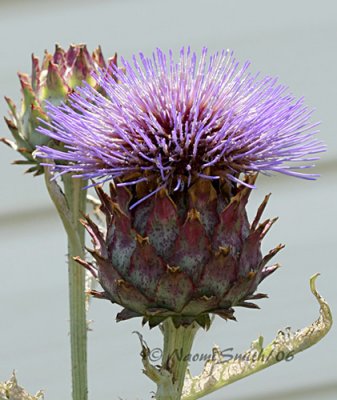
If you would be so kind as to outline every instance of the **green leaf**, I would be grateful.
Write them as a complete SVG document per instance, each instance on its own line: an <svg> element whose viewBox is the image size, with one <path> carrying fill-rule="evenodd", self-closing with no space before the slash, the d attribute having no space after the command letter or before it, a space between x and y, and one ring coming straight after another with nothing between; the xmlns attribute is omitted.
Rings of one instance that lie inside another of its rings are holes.
<svg viewBox="0 0 337 400"><path fill-rule="evenodd" d="M182 400L194 400L205 396L221 388L234 382L271 366L283 360L289 361L298 353L312 346L321 340L329 331L332 325L332 314L329 306L316 290L315 282L319 274L315 274L310 280L310 289L320 305L320 314L319 318L307 327L293 332L288 328L283 331L279 331L275 339L267 346L263 347L263 336L252 342L251 347L239 357L235 357L230 360L224 358L218 347L213 348L213 358L206 362L202 373L196 377L192 377L190 373L186 374L183 392Z"/></svg>

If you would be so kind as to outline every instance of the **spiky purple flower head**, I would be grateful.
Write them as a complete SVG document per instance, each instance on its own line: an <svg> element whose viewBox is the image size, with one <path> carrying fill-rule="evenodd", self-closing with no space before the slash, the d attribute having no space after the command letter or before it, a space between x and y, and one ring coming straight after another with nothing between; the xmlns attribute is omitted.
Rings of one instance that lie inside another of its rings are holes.
<svg viewBox="0 0 337 400"><path fill-rule="evenodd" d="M315 179L318 175L301 173L296 170L311 167L307 163L318 158L310 156L325 150L325 146L313 137L317 123L310 122L312 111L305 106L302 98L297 100L289 93L287 87L277 83L277 79L270 77L261 78L248 72L249 61L240 66L232 52L226 51L209 56L205 47L202 51L200 59L189 49L182 48L177 62L170 51L168 56L158 49L151 58L147 58L141 53L130 63L122 59L123 70L113 67L113 74L108 74L103 71L93 76L105 91L104 95L88 85L77 89L70 97L69 103L56 107L49 103L48 110L51 123L46 127L39 131L64 144L61 150L43 146L39 147L38 156L58 161L54 168L62 173L69 172L78 177L112 179L119 185L133 185L142 181L155 182L155 187L149 196L164 187L170 192L181 190L200 177L213 180L222 178L241 183L240 174L278 172L308 179Z"/></svg>

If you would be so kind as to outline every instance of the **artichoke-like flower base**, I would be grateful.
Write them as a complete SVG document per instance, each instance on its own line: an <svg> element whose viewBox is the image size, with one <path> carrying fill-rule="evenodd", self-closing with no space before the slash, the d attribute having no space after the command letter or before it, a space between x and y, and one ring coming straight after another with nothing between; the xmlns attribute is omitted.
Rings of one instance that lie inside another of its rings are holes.
<svg viewBox="0 0 337 400"><path fill-rule="evenodd" d="M140 316L153 328L170 316L176 326L188 325L195 321L206 329L210 324L209 313L218 315L225 319L235 319L233 306L260 308L250 301L268 296L255 292L259 283L276 269L277 265L267 266L268 261L284 246L279 245L262 258L260 249L261 241L276 219L268 219L259 224L260 218L270 196L265 197L253 222L249 224L245 207L252 188L243 185L237 186L227 182L220 183L200 178L184 191L169 194L165 188L136 206L130 212L129 207L136 201L144 187L138 186L133 193L124 186L110 184L110 195L106 194L99 186L96 190L102 204L101 209L106 218L106 232L102 233L96 224L87 216L83 222L93 240L94 250L89 250L96 261L95 265L80 259L76 260L91 271L98 279L104 291L91 293L97 297L106 298L125 307L117 316L118 321ZM248 176L245 183L252 186L257 176Z"/></svg>

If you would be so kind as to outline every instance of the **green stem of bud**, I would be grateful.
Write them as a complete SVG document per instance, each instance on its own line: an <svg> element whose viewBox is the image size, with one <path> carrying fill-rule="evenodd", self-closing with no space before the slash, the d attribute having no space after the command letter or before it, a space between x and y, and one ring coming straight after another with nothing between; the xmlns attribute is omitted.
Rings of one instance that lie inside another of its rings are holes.
<svg viewBox="0 0 337 400"><path fill-rule="evenodd" d="M70 176L64 174L63 178L65 191L65 195L72 213L73 223L76 228L77 237L68 236L68 268L69 290L70 329L71 349L72 379L72 391L73 400L86 400L88 391L87 382L87 331L86 308L85 279L85 269L73 260L73 257L80 256L83 260L85 257L84 251L85 241L85 230L83 226L79 221L80 217L80 211L85 212L86 202L86 190L81 189L84 185L83 181L79 179L74 179Z"/></svg>
<svg viewBox="0 0 337 400"><path fill-rule="evenodd" d="M68 237L68 268L69 290L70 330L71 354L72 380L72 400L87 400L88 389L87 384L87 332L86 309L85 280L85 270L73 260L74 255L84 258L85 233L85 229L79 221L80 216L80 212L85 212L86 206L86 197L87 191L81 188L87 184L82 180L73 178L67 174L62 177L64 185L64 193L56 182L51 180L52 175L49 169L45 167L45 179L48 191L60 216Z"/></svg>

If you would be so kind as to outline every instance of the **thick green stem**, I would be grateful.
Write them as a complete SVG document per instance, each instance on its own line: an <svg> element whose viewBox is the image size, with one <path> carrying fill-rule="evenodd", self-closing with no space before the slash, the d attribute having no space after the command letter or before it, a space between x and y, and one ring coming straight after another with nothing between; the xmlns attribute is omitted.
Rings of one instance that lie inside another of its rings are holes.
<svg viewBox="0 0 337 400"><path fill-rule="evenodd" d="M71 349L72 381L72 390L73 400L86 400L88 391L87 384L87 334L85 282L85 269L73 260L73 256L79 256L84 259L85 231L83 225L79 222L80 216L80 212L85 212L86 202L86 190L83 190L83 181L78 179L74 179L69 176L64 176L63 180L64 182L65 196L67 200L72 214L73 224L76 228L76 235L68 235L68 268L69 290L70 331Z"/></svg>
<svg viewBox="0 0 337 400"><path fill-rule="evenodd" d="M64 193L56 182L51 180L52 175L49 169L45 167L45 178L48 191L53 201L62 221L68 237L68 268L69 290L70 330L71 354L72 382L72 400L87 400L87 332L86 309L85 282L85 270L73 260L74 255L84 258L85 234L85 229L79 221L82 211L84 214L86 207L86 195L87 191L82 189L86 184L84 180L74 179L69 175L63 175Z"/></svg>
<svg viewBox="0 0 337 400"><path fill-rule="evenodd" d="M198 329L198 325L194 322L186 327L182 326L176 328L170 317L162 324L162 330L164 337L164 344L162 362L162 371L168 372L170 379L168 380L164 379L157 382L157 387L156 400L180 400L184 383L185 376L190 358L191 350L195 335Z"/></svg>

